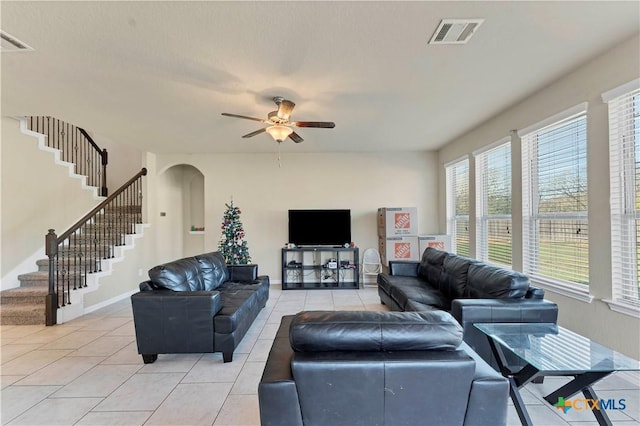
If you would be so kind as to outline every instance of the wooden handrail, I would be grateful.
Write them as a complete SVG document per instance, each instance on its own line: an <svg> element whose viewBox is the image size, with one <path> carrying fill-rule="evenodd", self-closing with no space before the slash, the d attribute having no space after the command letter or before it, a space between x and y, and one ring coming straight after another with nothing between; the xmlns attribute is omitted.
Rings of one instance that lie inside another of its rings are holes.
<svg viewBox="0 0 640 426"><path fill-rule="evenodd" d="M88 141L95 149L97 151L102 155L100 156L104 156L103 151L93 140L89 134L82 128L78 127L78 129Z"/></svg>
<svg viewBox="0 0 640 426"><path fill-rule="evenodd" d="M147 168L142 168L140 172L139 172L121 186L120 188L110 195L93 209L79 220L66 231L57 238L57 243L59 244L67 238L73 233L101 210L121 193L125 190L135 181L142 176L146 176L147 172Z"/></svg>

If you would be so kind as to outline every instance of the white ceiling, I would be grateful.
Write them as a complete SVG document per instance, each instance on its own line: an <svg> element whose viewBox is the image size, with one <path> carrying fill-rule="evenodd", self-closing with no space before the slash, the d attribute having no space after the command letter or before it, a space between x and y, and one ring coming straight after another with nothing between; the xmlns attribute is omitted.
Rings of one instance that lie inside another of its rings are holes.
<svg viewBox="0 0 640 426"><path fill-rule="evenodd" d="M335 121L335 129L296 129L306 142L297 145L288 140L282 144L282 151L310 152L339 151L426 150L438 148L617 43L632 37L640 28L640 2L583 1L483 2L432 1L428 2L164 2L34 2L0 2L1 28L36 49L32 52L2 53L2 115L51 115L84 128L102 138L158 153L243 152L273 152L277 145L266 133L247 140L239 137L261 127L260 123L221 116L222 111L263 118L276 107L270 99L279 94L297 103L292 120ZM427 45L441 18L484 18L484 22L467 45Z"/></svg>

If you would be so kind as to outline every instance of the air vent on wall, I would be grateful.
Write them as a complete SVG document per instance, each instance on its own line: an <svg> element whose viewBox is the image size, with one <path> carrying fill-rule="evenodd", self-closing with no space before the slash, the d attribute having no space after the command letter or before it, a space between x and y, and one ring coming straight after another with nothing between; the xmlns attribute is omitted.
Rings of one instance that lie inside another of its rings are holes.
<svg viewBox="0 0 640 426"><path fill-rule="evenodd" d="M34 49L29 46L25 43L19 40L13 36L9 34L4 31L0 30L0 50L2 53L24 51L33 51Z"/></svg>
<svg viewBox="0 0 640 426"><path fill-rule="evenodd" d="M484 21L484 19L443 19L434 33L428 44L466 44L477 29Z"/></svg>

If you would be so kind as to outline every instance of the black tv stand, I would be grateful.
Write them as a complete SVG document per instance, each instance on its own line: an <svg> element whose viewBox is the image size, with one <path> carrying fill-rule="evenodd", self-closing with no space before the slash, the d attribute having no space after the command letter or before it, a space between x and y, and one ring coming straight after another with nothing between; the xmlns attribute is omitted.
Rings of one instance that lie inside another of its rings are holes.
<svg viewBox="0 0 640 426"><path fill-rule="evenodd" d="M359 248L347 248L340 246L309 246L307 247L283 248L281 253L282 257L282 290L297 289L359 289Z"/></svg>

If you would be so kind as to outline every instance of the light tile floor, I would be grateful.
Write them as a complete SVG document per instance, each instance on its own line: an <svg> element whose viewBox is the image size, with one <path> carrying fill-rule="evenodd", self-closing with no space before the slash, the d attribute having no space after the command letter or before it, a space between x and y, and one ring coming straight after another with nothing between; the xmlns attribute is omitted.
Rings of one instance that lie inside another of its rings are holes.
<svg viewBox="0 0 640 426"><path fill-rule="evenodd" d="M356 290L281 291L278 285L272 287L269 301L235 352L233 362L223 364L221 354L188 354L160 355L156 363L145 365L137 353L130 301L125 300L64 324L52 327L36 326L0 326L1 362L0 418L2 425L259 425L257 388L272 342L282 316L304 310L387 310L379 301L376 288L372 287ZM522 392L534 425L596 425L592 412L571 410L565 414L545 403L541 397L562 384L564 378L546 378L544 384L528 384ZM640 378L639 374L617 373L595 385L600 398L626 399L626 410L608 412L615 425L640 425ZM509 425L520 425L515 410L509 405Z"/></svg>

